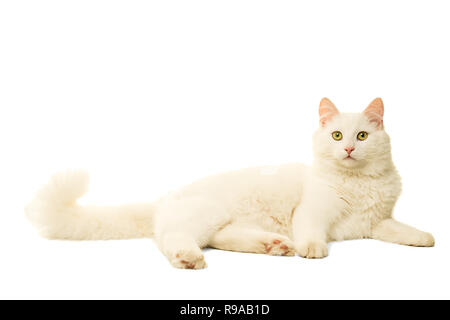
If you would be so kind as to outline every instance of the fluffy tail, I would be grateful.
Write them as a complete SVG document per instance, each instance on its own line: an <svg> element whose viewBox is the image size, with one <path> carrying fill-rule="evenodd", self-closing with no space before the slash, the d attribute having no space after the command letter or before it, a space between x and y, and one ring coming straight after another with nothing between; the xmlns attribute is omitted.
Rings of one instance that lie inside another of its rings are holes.
<svg viewBox="0 0 450 320"><path fill-rule="evenodd" d="M52 239L91 240L121 239L151 237L153 232L153 216L154 208L152 204L138 204L107 207L93 206L80 206L75 201L87 192L89 177L87 173L82 171L68 171L53 175L49 183L38 191L34 199L26 206L25 211L27 216L43 236Z"/></svg>

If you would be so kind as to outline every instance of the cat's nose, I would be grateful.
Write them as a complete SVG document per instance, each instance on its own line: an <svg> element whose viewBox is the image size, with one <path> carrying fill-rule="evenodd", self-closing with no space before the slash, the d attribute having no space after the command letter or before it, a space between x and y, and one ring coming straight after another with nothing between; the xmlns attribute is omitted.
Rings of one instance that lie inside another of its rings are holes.
<svg viewBox="0 0 450 320"><path fill-rule="evenodd" d="M356 149L352 146L350 147L346 147L345 149L348 154L348 155L352 154L350 153Z"/></svg>

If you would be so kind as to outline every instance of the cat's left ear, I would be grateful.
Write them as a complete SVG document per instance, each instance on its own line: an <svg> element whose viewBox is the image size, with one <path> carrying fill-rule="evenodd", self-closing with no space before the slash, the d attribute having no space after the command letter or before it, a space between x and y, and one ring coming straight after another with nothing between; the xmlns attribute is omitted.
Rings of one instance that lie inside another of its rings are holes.
<svg viewBox="0 0 450 320"><path fill-rule="evenodd" d="M378 129L382 129L383 127L384 106L383 102L381 98L375 98L364 111L363 114L368 117L369 121L374 123L377 127Z"/></svg>
<svg viewBox="0 0 450 320"><path fill-rule="evenodd" d="M339 112L335 105L327 98L323 98L320 103L319 108L320 124L324 127L328 121L329 121L335 116L340 113Z"/></svg>

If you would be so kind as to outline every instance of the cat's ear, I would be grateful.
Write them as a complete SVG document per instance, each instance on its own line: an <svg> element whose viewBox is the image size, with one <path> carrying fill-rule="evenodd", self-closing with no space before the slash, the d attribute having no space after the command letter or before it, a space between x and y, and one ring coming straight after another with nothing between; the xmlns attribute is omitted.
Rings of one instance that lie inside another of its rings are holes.
<svg viewBox="0 0 450 320"><path fill-rule="evenodd" d="M325 126L327 122L331 120L335 115L339 114L339 112L335 105L327 98L323 98L320 103L319 107L320 125Z"/></svg>
<svg viewBox="0 0 450 320"><path fill-rule="evenodd" d="M369 121L374 123L377 127L377 128L382 130L383 126L384 106L381 98L375 98L364 111L363 114L368 117Z"/></svg>

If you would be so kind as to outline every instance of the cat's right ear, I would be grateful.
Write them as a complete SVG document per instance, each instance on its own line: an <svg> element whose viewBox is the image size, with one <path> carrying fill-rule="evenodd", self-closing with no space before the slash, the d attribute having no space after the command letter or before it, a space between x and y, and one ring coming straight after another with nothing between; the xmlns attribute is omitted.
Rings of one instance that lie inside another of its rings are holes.
<svg viewBox="0 0 450 320"><path fill-rule="evenodd" d="M375 98L370 104L364 111L363 113L367 116L370 122L375 123L378 129L379 129L383 128L383 124L384 106L383 102L381 98Z"/></svg>
<svg viewBox="0 0 450 320"><path fill-rule="evenodd" d="M326 125L326 123L332 119L335 115L339 114L339 112L335 105L327 98L323 98L320 103L319 108L320 123L322 127Z"/></svg>

